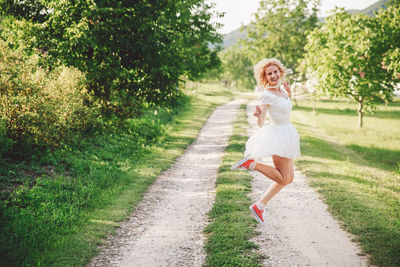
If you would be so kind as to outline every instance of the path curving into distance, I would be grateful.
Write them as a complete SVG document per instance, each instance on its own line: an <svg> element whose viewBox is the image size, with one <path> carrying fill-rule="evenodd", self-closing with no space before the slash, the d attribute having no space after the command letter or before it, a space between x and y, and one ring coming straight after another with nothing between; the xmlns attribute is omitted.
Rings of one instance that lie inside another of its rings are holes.
<svg viewBox="0 0 400 267"><path fill-rule="evenodd" d="M129 219L122 223L116 234L108 237L98 256L94 257L87 266L144 266L148 267L157 266L202 266L206 256L203 246L205 238L202 232L208 221L207 213L213 205L215 194L215 182L224 151L232 134L232 124L243 101L239 100L234 100L219 107L213 112L194 143L189 146L181 157L150 186L143 199L138 205Z"/></svg>

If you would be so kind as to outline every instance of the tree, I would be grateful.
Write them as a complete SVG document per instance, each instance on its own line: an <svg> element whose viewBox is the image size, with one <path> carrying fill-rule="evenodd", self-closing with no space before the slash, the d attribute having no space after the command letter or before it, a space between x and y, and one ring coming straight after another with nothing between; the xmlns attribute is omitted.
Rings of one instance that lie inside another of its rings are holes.
<svg viewBox="0 0 400 267"><path fill-rule="evenodd" d="M386 9L381 9L376 15L374 19L377 45L380 51L384 51L382 65L383 69L386 69L389 75L392 75L393 82L400 79L400 3L394 4Z"/></svg>
<svg viewBox="0 0 400 267"><path fill-rule="evenodd" d="M104 112L126 117L139 112L143 107L162 105L173 106L180 94L178 87L181 75L185 75L192 79L197 79L208 69L219 64L216 50L209 49L209 43L217 43L221 39L210 19L216 14L212 11L212 6L201 0L190 0L170 1L166 0L116 1L102 1L98 0L74 1L43 0L39 1L11 0L2 0L0 4L2 14L33 21L40 30L34 32L37 41L35 46L47 52L50 56L49 66L58 61L65 65L75 67L87 74L89 89L97 98L97 103Z"/></svg>
<svg viewBox="0 0 400 267"><path fill-rule="evenodd" d="M306 43L306 31L315 28L318 20L317 15L319 1L315 0L261 0L260 7L255 15L255 21L250 24L248 28L248 34L247 38L243 40L242 45L248 50L253 62L253 64L263 58L268 57L275 57L280 59L285 66L295 71L297 68L299 59L303 57L304 51L304 46Z"/></svg>
<svg viewBox="0 0 400 267"><path fill-rule="evenodd" d="M309 34L305 58L300 69L305 73L309 73L317 81L317 90L329 96L347 96L358 103L358 127L362 128L364 111L375 108L377 101L388 101L392 99L394 87L399 81L398 73L399 19L398 7L392 7L386 11L382 11L377 17L372 17L362 14L351 15L343 10L336 10L335 14L327 18L325 24L320 28L315 29Z"/></svg>
<svg viewBox="0 0 400 267"><path fill-rule="evenodd" d="M253 76L253 70L252 63L249 57L244 49L241 49L237 46L232 46L222 51L221 51L220 55L222 63L223 73L223 79L226 80L230 85L232 81L233 82L238 85L248 88L254 88L255 82Z"/></svg>

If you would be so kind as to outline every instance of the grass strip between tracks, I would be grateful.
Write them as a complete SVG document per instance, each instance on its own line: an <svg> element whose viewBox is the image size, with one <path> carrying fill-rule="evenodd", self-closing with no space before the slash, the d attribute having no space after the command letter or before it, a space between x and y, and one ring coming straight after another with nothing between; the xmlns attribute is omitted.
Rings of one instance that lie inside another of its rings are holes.
<svg viewBox="0 0 400 267"><path fill-rule="evenodd" d="M234 129L227 148L224 155L222 163L218 171L218 175L216 183L216 193L215 202L209 214L211 221L204 231L208 234L206 244L206 250L208 254L206 260L206 266L261 266L259 263L261 256L256 251L257 246L249 239L256 234L255 227L257 223L255 219L251 217L249 206L252 202L248 196L251 190L251 182L252 176L246 172L237 170L233 171L230 168L233 163L243 157L243 153L244 145L247 139L246 132L247 123L245 110L247 105L242 105L236 120L233 125Z"/></svg>

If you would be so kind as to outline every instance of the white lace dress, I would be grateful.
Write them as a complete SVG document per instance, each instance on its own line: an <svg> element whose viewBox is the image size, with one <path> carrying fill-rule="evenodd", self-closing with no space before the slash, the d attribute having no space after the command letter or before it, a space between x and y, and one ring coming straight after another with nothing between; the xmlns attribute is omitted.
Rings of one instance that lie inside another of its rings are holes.
<svg viewBox="0 0 400 267"><path fill-rule="evenodd" d="M266 90L260 96L259 101L259 105L267 104L270 105L267 109L267 116L270 120L270 123L265 125L259 129L253 134L251 135L246 144L245 157L252 158L257 162L260 162L264 158L274 155L293 159L300 156L300 139L297 131L290 120L290 114L292 107L292 103L285 90L281 89L284 93L286 97L278 96Z"/></svg>

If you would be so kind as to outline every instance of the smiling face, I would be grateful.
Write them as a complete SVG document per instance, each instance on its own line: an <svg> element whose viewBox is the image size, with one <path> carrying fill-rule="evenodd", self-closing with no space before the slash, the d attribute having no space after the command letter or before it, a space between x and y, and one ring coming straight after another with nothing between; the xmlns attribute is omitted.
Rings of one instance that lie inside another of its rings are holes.
<svg viewBox="0 0 400 267"><path fill-rule="evenodd" d="M281 77L281 73L279 69L276 65L270 65L265 69L265 73L266 81L268 82L269 86L276 86L279 82Z"/></svg>

